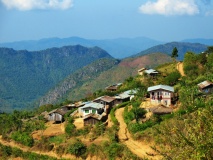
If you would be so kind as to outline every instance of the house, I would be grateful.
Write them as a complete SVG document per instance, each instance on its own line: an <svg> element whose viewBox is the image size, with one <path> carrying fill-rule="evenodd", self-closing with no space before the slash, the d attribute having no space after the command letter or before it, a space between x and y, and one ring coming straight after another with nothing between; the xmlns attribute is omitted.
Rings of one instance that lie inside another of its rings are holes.
<svg viewBox="0 0 213 160"><path fill-rule="evenodd" d="M130 101L131 95L130 95L126 93L123 93L119 94L113 97L116 99L115 104L118 105L116 104L121 104L121 103Z"/></svg>
<svg viewBox="0 0 213 160"><path fill-rule="evenodd" d="M63 108L57 108L59 109L55 109L48 113L47 119L48 121L63 122L64 120L64 116L67 112L69 110L67 110Z"/></svg>
<svg viewBox="0 0 213 160"><path fill-rule="evenodd" d="M100 115L104 112L106 112L106 109L104 105L99 103L93 102L87 102L83 107L79 107L78 110L78 112L82 115L80 116L84 117L92 113L94 114L98 114Z"/></svg>
<svg viewBox="0 0 213 160"><path fill-rule="evenodd" d="M141 75L142 76L144 72L146 69L147 68L142 68L138 70L138 75Z"/></svg>
<svg viewBox="0 0 213 160"><path fill-rule="evenodd" d="M207 80L205 81L204 81L198 84L199 91L206 94L213 93L213 83Z"/></svg>
<svg viewBox="0 0 213 160"><path fill-rule="evenodd" d="M111 92L115 91L119 90L117 89L123 84L121 83L116 83L118 84L114 84L109 86L105 88L106 90Z"/></svg>
<svg viewBox="0 0 213 160"><path fill-rule="evenodd" d="M107 115L105 114L100 114L102 115L96 114L91 113L91 114L86 115L83 119L85 127L87 125L94 125L100 122L105 122L107 119Z"/></svg>
<svg viewBox="0 0 213 160"><path fill-rule="evenodd" d="M155 85L157 86L148 87L148 88L147 92L148 91L150 95L150 100L152 104L163 104L168 107L169 106L171 105L172 100L174 97L174 87L169 86L165 85Z"/></svg>
<svg viewBox="0 0 213 160"><path fill-rule="evenodd" d="M102 104L105 106L106 110L105 112L108 114L111 108L114 106L115 102L116 99L112 97L108 96L104 96L100 97L92 101L94 102Z"/></svg>
<svg viewBox="0 0 213 160"><path fill-rule="evenodd" d="M159 72L153 69L148 69L143 72L151 77L154 77L158 75L159 73Z"/></svg>

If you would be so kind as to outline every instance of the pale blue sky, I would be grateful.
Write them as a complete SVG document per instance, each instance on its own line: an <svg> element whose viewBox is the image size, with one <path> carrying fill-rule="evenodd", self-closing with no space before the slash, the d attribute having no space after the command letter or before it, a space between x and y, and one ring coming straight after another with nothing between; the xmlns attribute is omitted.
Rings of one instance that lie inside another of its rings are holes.
<svg viewBox="0 0 213 160"><path fill-rule="evenodd" d="M0 42L8 42L24 40L36 40L44 38L56 37L63 38L74 36L78 36L83 38L96 39L104 39L126 37L132 38L142 36L162 41L176 41L191 38L200 38L213 39L213 2L210 0L0 0Z"/></svg>

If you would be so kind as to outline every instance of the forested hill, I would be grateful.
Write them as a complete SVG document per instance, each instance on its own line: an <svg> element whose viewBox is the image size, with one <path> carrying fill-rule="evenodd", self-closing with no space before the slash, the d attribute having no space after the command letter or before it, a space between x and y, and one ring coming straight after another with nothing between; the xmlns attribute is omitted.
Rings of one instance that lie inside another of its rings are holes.
<svg viewBox="0 0 213 160"><path fill-rule="evenodd" d="M124 59L118 63L118 61L108 60L100 60L93 63L85 67L70 75L59 84L50 91L45 96L40 99L39 105L59 103L66 99L69 100L79 100L86 97L94 92L98 90L103 89L109 85L117 83L122 82L126 79L131 76L135 76L137 74L137 70L143 67L155 67L161 64L167 63L172 61L171 57L165 54L159 53L150 54L134 58L128 58Z"/></svg>
<svg viewBox="0 0 213 160"><path fill-rule="evenodd" d="M172 43L168 43L160 45L155 46L141 52L133 56L135 57L147 54L154 53L164 53L170 55L171 55L173 49L175 46L178 50L178 58L179 60L183 60L185 53L188 52L200 53L206 50L207 50L207 46L202 44L196 43L179 42L170 42Z"/></svg>
<svg viewBox="0 0 213 160"><path fill-rule="evenodd" d="M0 110L4 111L8 111L14 109L24 108L28 106L35 100L46 93L51 88L57 84L66 77L75 71L101 58L112 58L107 52L97 47L89 48L78 45L74 46L67 46L60 48L54 48L38 51L30 52L26 50L22 50L18 51L12 49L6 48L0 48Z"/></svg>

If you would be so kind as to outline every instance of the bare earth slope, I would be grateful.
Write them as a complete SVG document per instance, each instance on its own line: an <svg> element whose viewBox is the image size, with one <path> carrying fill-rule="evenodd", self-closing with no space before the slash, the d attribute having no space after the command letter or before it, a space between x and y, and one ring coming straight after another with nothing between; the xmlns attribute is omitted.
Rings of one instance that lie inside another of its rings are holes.
<svg viewBox="0 0 213 160"><path fill-rule="evenodd" d="M180 72L181 76L185 76L183 68L183 62L178 62L177 65L177 70Z"/></svg>

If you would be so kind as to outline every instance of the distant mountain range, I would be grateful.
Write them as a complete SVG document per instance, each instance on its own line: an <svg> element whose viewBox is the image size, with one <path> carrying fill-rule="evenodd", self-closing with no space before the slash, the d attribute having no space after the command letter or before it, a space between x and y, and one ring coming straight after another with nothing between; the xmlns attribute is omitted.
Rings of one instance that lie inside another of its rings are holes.
<svg viewBox="0 0 213 160"><path fill-rule="evenodd" d="M112 58L107 52L97 47L89 48L78 45L74 46L69 46L58 48L53 48L40 51L29 52L25 50L17 51L12 49L4 48L0 48L0 110L24 108L30 105L35 100L42 96L62 80L77 70L101 58Z"/></svg>
<svg viewBox="0 0 213 160"><path fill-rule="evenodd" d="M195 39L187 39L180 41L183 42L196 43L204 44L209 46L213 46L213 39L206 39L199 38Z"/></svg>
<svg viewBox="0 0 213 160"><path fill-rule="evenodd" d="M112 39L98 40L86 39L78 37L70 37L68 38L61 38L63 39L57 38L50 38L38 40L22 41L13 42L5 43L0 43L0 47L3 47L12 48L16 50L23 50L36 51L54 47L60 47L70 45L81 45L87 47L92 47L97 46L105 50L111 55L116 58L123 58L128 57L134 54L151 47L160 44L164 43L162 42L151 39L143 37L131 38L122 38Z"/></svg>
<svg viewBox="0 0 213 160"><path fill-rule="evenodd" d="M198 43L179 42L170 42L172 43L168 43L160 45L155 46L141 52L135 55L134 56L134 57L141 56L146 54L155 53L164 53L171 56L173 49L175 46L178 50L178 60L183 60L185 53L188 52L200 53L206 50L207 50L207 45L205 45Z"/></svg>

